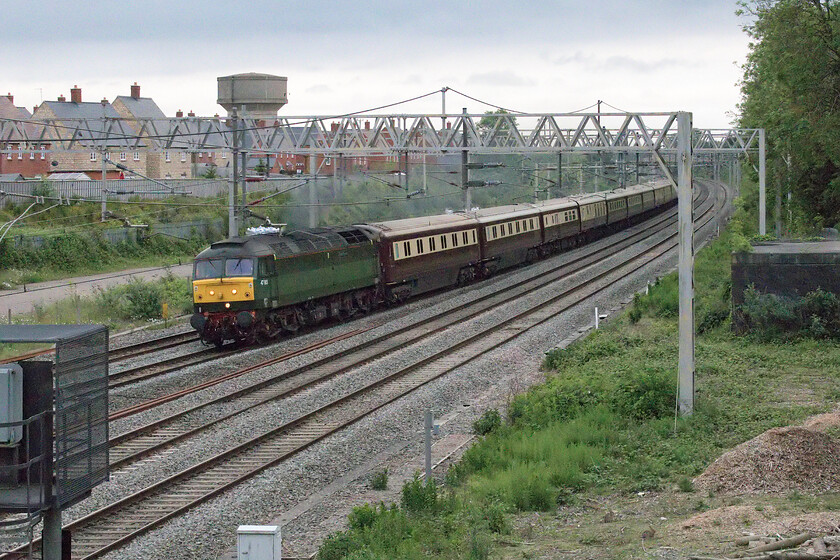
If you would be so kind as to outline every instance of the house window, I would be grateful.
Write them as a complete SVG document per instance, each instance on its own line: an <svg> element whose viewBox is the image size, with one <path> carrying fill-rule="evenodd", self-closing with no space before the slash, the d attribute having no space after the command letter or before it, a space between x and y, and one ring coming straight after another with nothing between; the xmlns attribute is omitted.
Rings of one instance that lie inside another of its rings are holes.
<svg viewBox="0 0 840 560"><path fill-rule="evenodd" d="M19 160L23 160L22 147L19 146L18 149L17 159Z"/></svg>
<svg viewBox="0 0 840 560"><path fill-rule="evenodd" d="M134 152L133 155L133 160L136 161L140 161L140 152Z"/></svg>
<svg viewBox="0 0 840 560"><path fill-rule="evenodd" d="M221 155L222 159L226 159L227 157L227 153L228 152L224 151L220 153L222 154Z"/></svg>
<svg viewBox="0 0 840 560"><path fill-rule="evenodd" d="M97 159L97 153L95 152L91 152L90 155L90 161L96 161Z"/></svg>
<svg viewBox="0 0 840 560"><path fill-rule="evenodd" d="M163 154L165 154L165 161L168 162L166 163L171 162L171 153L168 151L167 151Z"/></svg>
<svg viewBox="0 0 840 560"><path fill-rule="evenodd" d="M43 146L41 146L40 151L40 158L41 160L45 160L45 147Z"/></svg>
<svg viewBox="0 0 840 560"><path fill-rule="evenodd" d="M181 152L180 159L181 163L186 162L186 152Z"/></svg>
<svg viewBox="0 0 840 560"><path fill-rule="evenodd" d="M204 157L204 153L203 152L199 152L198 156L199 158L203 158Z"/></svg>
<svg viewBox="0 0 840 560"><path fill-rule="evenodd" d="M127 156L126 152L121 152L119 157L120 161L126 161L127 157Z"/></svg>
<svg viewBox="0 0 840 560"><path fill-rule="evenodd" d="M30 160L35 160L35 153L36 152L32 151L30 153Z"/></svg>
<svg viewBox="0 0 840 560"><path fill-rule="evenodd" d="M7 154L7 158L8 160L12 160L13 158L13 156L11 152L10 152Z"/></svg>
<svg viewBox="0 0 840 560"><path fill-rule="evenodd" d="M214 158L214 154L216 153L212 152L209 152L208 155L209 158L212 159Z"/></svg>

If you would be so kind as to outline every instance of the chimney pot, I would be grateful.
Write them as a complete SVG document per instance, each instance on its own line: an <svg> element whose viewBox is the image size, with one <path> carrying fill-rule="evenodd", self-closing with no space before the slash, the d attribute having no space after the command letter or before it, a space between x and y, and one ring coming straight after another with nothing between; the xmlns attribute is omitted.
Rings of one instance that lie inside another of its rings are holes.
<svg viewBox="0 0 840 560"><path fill-rule="evenodd" d="M107 105L108 103L108 99L104 97L103 98L101 101L101 102L103 105Z"/></svg>
<svg viewBox="0 0 840 560"><path fill-rule="evenodd" d="M140 86L136 83L138 82L134 82L134 83L130 88L131 93L131 97L135 99L139 99L140 97Z"/></svg>
<svg viewBox="0 0 840 560"><path fill-rule="evenodd" d="M14 102L14 97L9 91L6 96L11 103L13 104Z"/></svg>
<svg viewBox="0 0 840 560"><path fill-rule="evenodd" d="M71 102L76 103L82 103L82 90L76 85L74 85L74 88L71 88Z"/></svg>
<svg viewBox="0 0 840 560"><path fill-rule="evenodd" d="M57 101L62 102L66 102L66 98L62 95L59 95L57 99Z"/></svg>
<svg viewBox="0 0 840 560"><path fill-rule="evenodd" d="M190 112L189 110L188 117L193 117L197 116L195 114L192 110Z"/></svg>
<svg viewBox="0 0 840 560"><path fill-rule="evenodd" d="M176 118L182 118L183 116L183 111L179 109L180 110L176 111Z"/></svg>

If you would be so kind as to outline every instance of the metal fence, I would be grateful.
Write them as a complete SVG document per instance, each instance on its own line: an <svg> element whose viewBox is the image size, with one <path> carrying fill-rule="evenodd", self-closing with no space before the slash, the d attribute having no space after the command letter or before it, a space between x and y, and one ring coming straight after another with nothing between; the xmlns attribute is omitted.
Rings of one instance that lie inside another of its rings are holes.
<svg viewBox="0 0 840 560"><path fill-rule="evenodd" d="M170 179L162 180L171 190L165 188L160 184L143 179L124 179L120 180L109 180L41 181L0 182L0 189L5 195L0 194L0 207L27 202L27 198L15 195L36 195L95 201L101 200L103 189L106 191L108 200L126 201L131 200L159 199L181 194L202 198L224 195L228 194L229 182L225 179ZM290 185L290 179L266 179L268 180L248 184L248 191L265 191L274 192Z"/></svg>
<svg viewBox="0 0 840 560"><path fill-rule="evenodd" d="M210 240L221 238L226 232L226 223L224 219L219 218L209 220L159 224L152 224L148 229L120 228L105 229L98 231L96 235L101 235L108 243L115 244L123 242L136 242L139 235L162 235L186 240L197 236ZM37 236L11 235L6 238L15 249L30 249L42 247L50 237L46 236Z"/></svg>

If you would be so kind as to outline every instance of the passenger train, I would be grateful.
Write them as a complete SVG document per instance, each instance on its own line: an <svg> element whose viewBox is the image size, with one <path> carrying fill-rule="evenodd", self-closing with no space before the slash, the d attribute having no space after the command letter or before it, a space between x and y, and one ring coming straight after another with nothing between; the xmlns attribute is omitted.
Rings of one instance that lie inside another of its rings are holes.
<svg viewBox="0 0 840 560"><path fill-rule="evenodd" d="M612 191L547 200L536 204L518 204L454 213L346 226L327 227L236 237L216 242L195 257L193 280L194 313L190 323L205 342L220 345L229 340L248 342L267 339L330 319L344 319L382 303L396 303L425 292L466 284L504 269L525 264L624 228L676 203L676 193L670 182L660 181Z"/></svg>

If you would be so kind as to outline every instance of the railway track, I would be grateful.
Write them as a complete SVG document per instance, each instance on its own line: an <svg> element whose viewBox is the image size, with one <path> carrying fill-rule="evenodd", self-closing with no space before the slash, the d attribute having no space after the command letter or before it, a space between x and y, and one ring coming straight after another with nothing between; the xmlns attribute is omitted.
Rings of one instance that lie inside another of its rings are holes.
<svg viewBox="0 0 840 560"><path fill-rule="evenodd" d="M467 337L408 365L335 400L320 408L270 430L226 451L72 523L68 527L74 534L73 559L91 559L112 550L264 470L277 464L335 432L356 422L413 391L492 350L599 292L675 248L676 234L666 234L651 247L624 252L625 261L600 272L590 271L590 277L546 299L533 302L527 309L473 332Z"/></svg>
<svg viewBox="0 0 840 560"><path fill-rule="evenodd" d="M592 277L543 301L536 302L524 311L481 330L439 352L421 359L326 405L181 472L68 525L74 534L73 558L96 558L263 470L272 466L439 377L499 346L606 288L616 281L646 265L675 247L675 234L660 235L661 239L648 248L630 250L631 241L640 235L635 234L612 246L612 253L626 257L626 261L600 273L594 272L590 265L604 257L603 251L581 257L575 270L568 271L570 263L563 264L566 274L554 269L505 289L505 294L493 293L482 297L478 306L471 302L429 322L409 326L396 333L392 332L361 349L350 351L330 361L339 362L355 353L353 365L336 363L328 377L412 342L425 330L426 336L541 288L571 274L589 273ZM278 397L280 390L277 379L243 389L243 395L227 395L225 401L240 397L256 405ZM306 367L313 373L309 382L303 379L304 371L287 372L282 379L296 381L298 387L323 381L327 363L323 361ZM713 219L709 214L715 205L710 205L701 217L700 228ZM390 351L383 348L384 338L394 339ZM665 228L673 222L672 217L659 221ZM137 431L149 434L152 427L148 426ZM230 415L215 419L210 425L223 421ZM287 385L285 395L296 389ZM212 405L210 401L191 410ZM253 366L248 370L264 367L264 363ZM112 453L124 442L117 441Z"/></svg>
<svg viewBox="0 0 840 560"><path fill-rule="evenodd" d="M178 333L113 349L109 349L109 363L115 363L157 351L191 343L199 340L198 335L193 331L185 331L187 332ZM54 349L48 348L14 356L0 360L0 363L7 363L34 358L40 356L48 355L53 353Z"/></svg>
<svg viewBox="0 0 840 560"><path fill-rule="evenodd" d="M594 264L599 260L625 250L641 237L652 235L673 225L675 217L666 215L654 220L654 227L633 234L605 248L584 250L581 256L515 284L493 292L456 307L434 317L420 320L330 356L290 370L266 380L251 384L230 394L193 406L111 439L111 468L116 469L138 460L221 423L256 406L278 399L287 397L408 346L487 311L524 296ZM115 412L110 416L113 420L137 413L217 383L213 380L177 393ZM257 364L218 378L220 382L286 359L282 357ZM235 411L207 420L213 408L223 403L234 406Z"/></svg>

